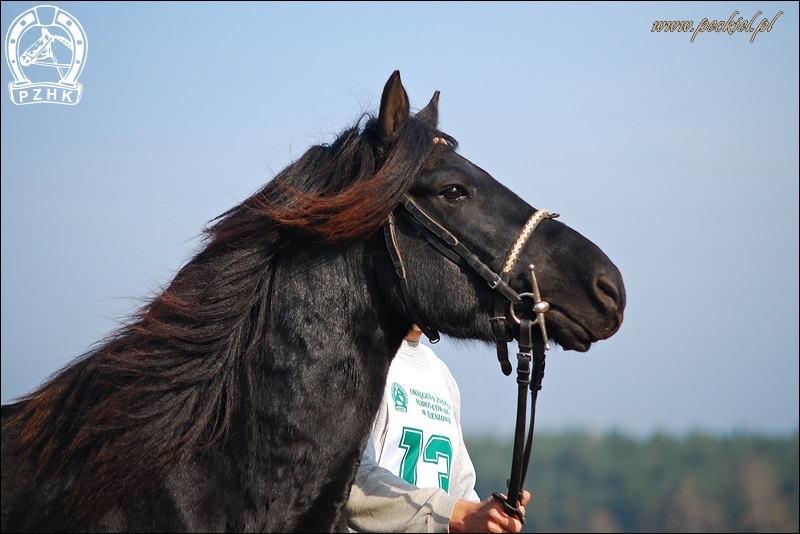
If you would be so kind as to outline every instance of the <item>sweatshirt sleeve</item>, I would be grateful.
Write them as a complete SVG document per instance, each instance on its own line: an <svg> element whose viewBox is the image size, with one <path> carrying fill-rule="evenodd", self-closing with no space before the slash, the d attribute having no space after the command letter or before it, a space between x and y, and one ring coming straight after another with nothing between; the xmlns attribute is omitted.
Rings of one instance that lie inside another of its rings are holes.
<svg viewBox="0 0 800 534"><path fill-rule="evenodd" d="M448 532L450 517L458 499L437 488L418 488L376 464L368 446L356 475L347 506L348 523L350 528L357 532Z"/></svg>

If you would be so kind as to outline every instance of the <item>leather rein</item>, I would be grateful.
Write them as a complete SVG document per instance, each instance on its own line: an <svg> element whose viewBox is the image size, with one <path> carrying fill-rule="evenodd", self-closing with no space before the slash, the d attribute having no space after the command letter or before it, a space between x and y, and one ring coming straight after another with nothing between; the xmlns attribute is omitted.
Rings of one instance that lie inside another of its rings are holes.
<svg viewBox="0 0 800 534"><path fill-rule="evenodd" d="M396 237L396 217L402 217L436 249L457 265L468 268L483 278L495 292L494 315L490 320L496 341L497 355L503 373L508 376L511 372L507 345L513 338L508 322L513 321L520 327L517 357L518 400L511 475L508 481L508 497L496 491L492 496L501 502L507 515L518 517L525 524L525 519L520 509L524 481L528 468L532 444L536 401L544 374L545 350L550 350L545 324L545 314L550 305L541 299L533 264L527 267L532 292L517 293L508 283L513 269L525 244L542 220L558 217L558 213L551 213L544 209L534 212L515 239L500 273L494 272L451 233L423 210L412 197L405 194L395 213L390 214L383 228L387 247L400 282L403 299L411 319L433 344L440 340L439 332L424 321L410 296L406 268ZM523 299L533 300L532 309L536 316L535 320L516 316L514 307L523 303ZM525 434L528 389L531 395L530 423L526 443ZM534 344L532 329L537 323L541 332L542 344Z"/></svg>

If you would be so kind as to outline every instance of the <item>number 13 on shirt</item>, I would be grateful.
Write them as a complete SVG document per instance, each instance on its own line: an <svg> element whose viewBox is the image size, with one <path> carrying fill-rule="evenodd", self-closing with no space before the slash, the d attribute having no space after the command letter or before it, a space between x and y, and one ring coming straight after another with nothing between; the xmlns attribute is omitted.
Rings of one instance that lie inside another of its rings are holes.
<svg viewBox="0 0 800 534"><path fill-rule="evenodd" d="M447 492L449 488L449 480L453 453L451 441L445 436L433 435L423 444L424 438L422 429L404 426L399 446L404 450L404 455L400 465L400 471L399 476L411 484L418 485L418 471L423 469L428 470L435 469L439 488ZM445 460L444 472L439 467L441 458ZM424 463L420 465L420 457Z"/></svg>

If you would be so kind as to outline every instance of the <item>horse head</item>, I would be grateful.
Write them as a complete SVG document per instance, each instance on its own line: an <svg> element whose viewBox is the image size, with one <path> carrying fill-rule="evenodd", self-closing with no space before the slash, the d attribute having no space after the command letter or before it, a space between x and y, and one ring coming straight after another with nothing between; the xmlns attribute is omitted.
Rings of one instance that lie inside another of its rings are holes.
<svg viewBox="0 0 800 534"><path fill-rule="evenodd" d="M431 338L439 331L453 337L495 342L507 327L509 336L518 337L520 317L533 315L533 302L519 303L512 295L532 295L530 267L534 268L540 291L540 300L550 304L546 316L548 337L566 350L587 351L594 342L611 337L621 325L625 303L625 291L620 271L597 246L573 229L548 215L534 220L539 212L481 168L458 153L454 139L438 131L438 91L422 110L411 117L406 93L400 81L399 73L395 72L384 87L378 120L385 139L392 139L412 122L421 122L429 127L429 151L407 193L407 198L392 218L395 245L388 239L390 250L396 247L405 266L400 278L408 294L403 305ZM513 294L498 308L498 294L506 282ZM409 207L430 222L427 227L409 212ZM536 222L529 235L521 235L529 222ZM499 314L505 319L499 331L496 325Z"/></svg>

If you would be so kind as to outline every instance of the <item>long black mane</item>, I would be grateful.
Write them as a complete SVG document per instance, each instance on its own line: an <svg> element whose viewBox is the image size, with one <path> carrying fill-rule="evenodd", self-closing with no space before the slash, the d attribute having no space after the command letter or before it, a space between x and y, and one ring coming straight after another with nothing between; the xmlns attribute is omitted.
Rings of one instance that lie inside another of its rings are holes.
<svg viewBox="0 0 800 534"><path fill-rule="evenodd" d="M165 470L190 454L206 450L219 441L232 439L233 429L248 421L255 382L247 362L263 351L270 329L264 327L273 320L269 296L274 290L270 274L274 259L295 238L332 243L373 235L398 203L434 146L430 138L445 135L423 120L411 118L394 139L383 139L373 117L363 127L358 124L346 130L330 145L314 146L251 197L223 214L206 229L203 248L180 270L168 287L145 305L123 327L36 390L23 397L9 425L20 425L19 446L43 481L63 475L72 477L74 485L65 505L76 518L102 514L130 492L160 479ZM80 466L63 462L69 457L80 459Z"/></svg>

